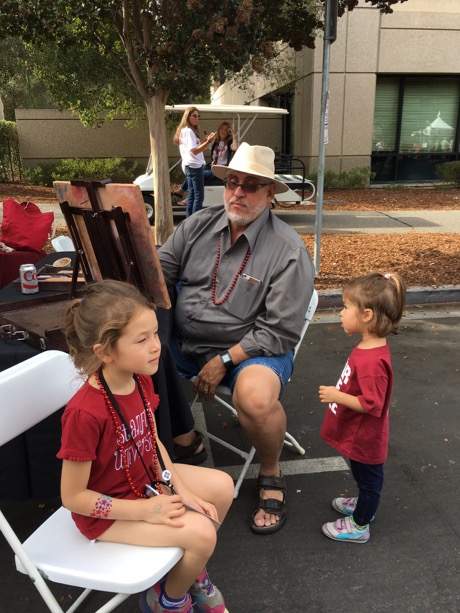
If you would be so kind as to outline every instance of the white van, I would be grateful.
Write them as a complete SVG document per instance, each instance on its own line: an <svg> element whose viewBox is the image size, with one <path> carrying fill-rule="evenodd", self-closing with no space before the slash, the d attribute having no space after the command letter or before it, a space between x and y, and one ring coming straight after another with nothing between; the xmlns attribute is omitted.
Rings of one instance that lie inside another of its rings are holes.
<svg viewBox="0 0 460 613"><path fill-rule="evenodd" d="M226 120L233 123L238 143L244 142L247 133L257 118L261 115L281 116L289 114L286 109L259 106L237 105L198 104L194 105L199 112L205 114L207 119ZM315 196L315 185L305 177L305 168L302 162L291 156L278 156L284 160L284 166L280 165L280 174L276 174L276 178L284 182L290 187L289 191L276 195L277 202L295 203L306 202ZM145 173L133 180L141 189L150 223L154 224L154 206L153 173L151 158L150 157ZM221 181L217 179L205 185L204 207L223 203L223 197L224 187ZM172 195L173 205L173 216L177 219L185 216L185 206L178 205L178 198ZM166 112L174 112L183 113L190 104L182 104L171 106L166 106ZM301 174L283 173L292 169L299 170ZM179 160L170 168L170 172L180 164ZM296 160L297 164L292 166L292 160ZM299 195L294 189L303 192Z"/></svg>

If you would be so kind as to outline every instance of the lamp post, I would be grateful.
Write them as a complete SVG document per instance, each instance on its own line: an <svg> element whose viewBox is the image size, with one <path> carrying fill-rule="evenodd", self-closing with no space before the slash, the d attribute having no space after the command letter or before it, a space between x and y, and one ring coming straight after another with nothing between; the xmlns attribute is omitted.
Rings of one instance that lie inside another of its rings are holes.
<svg viewBox="0 0 460 613"><path fill-rule="evenodd" d="M325 126L328 103L329 74L330 64L330 46L336 40L337 28L338 0L325 0L324 30L322 84L321 97L320 128L317 179L317 192L316 215L315 234L314 257L314 262L316 273L319 274L320 270L320 258L322 223L322 215L324 184L325 158Z"/></svg>

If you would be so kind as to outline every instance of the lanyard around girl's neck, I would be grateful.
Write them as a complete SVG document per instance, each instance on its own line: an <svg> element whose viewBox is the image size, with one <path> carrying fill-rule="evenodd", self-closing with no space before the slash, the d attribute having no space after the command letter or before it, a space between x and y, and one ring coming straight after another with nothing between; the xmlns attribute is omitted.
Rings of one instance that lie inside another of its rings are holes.
<svg viewBox="0 0 460 613"><path fill-rule="evenodd" d="M155 481L155 476L150 473L146 465L137 445L132 432L124 417L118 404L103 375L102 369L101 367L98 371L99 380L109 399L114 409L117 413L126 429L140 459L150 483L153 484L152 477L153 475ZM166 469L159 447L156 444L156 449L159 463L162 471L162 479L161 483L167 486L174 495L174 489L171 483L170 484L171 475L170 471ZM140 382L136 374L133 374L144 408L146 419L146 421L149 425L152 437L155 439L155 433L150 422L150 418L143 392Z"/></svg>

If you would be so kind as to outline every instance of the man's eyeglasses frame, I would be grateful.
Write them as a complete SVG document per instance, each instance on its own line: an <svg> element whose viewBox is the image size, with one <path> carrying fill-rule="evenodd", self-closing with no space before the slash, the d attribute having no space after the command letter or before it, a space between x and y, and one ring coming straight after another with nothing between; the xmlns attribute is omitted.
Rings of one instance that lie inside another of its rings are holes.
<svg viewBox="0 0 460 613"><path fill-rule="evenodd" d="M264 187L270 186L274 182L262 183L257 183L247 182L239 183L231 178L222 179L226 189L234 192L239 187L246 193L255 193L259 190Z"/></svg>

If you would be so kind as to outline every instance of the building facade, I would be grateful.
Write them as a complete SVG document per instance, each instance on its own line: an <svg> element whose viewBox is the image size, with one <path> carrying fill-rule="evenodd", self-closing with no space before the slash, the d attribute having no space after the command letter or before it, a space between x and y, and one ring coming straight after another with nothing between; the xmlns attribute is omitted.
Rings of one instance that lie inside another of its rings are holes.
<svg viewBox="0 0 460 613"><path fill-rule="evenodd" d="M336 41L331 45L329 84L328 141L326 148L326 169L343 172L362 165L372 168L374 183L436 181L436 164L460 159L460 0L410 0L400 5L394 5L394 14L384 15L361 0L358 8L339 19ZM319 144L323 46L321 37L315 50L306 49L294 55L298 75L294 95L287 96L271 90L263 80L256 80L245 93L226 83L215 92L213 98L218 103L258 103L266 105L269 100L287 107L291 114L283 138L283 150L304 159L309 170L316 169Z"/></svg>

